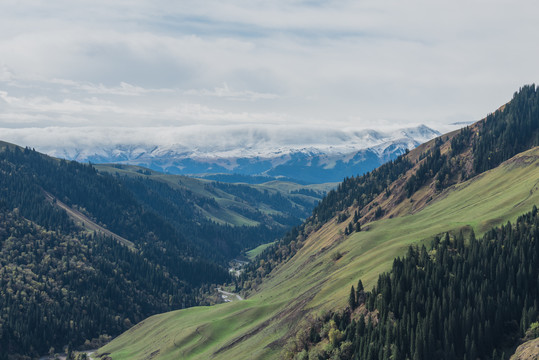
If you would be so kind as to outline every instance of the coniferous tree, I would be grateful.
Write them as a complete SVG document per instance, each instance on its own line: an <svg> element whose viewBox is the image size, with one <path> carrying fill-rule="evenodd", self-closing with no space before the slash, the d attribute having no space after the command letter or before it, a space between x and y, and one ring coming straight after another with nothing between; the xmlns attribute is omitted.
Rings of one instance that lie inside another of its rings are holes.
<svg viewBox="0 0 539 360"><path fill-rule="evenodd" d="M513 346L518 339L522 337L532 322L538 321L539 273L539 217L535 209L520 217L514 225L509 223L499 228L488 231L482 239L476 239L472 231L469 235L469 240L466 245L460 233L452 243L447 232L444 241L433 241L433 252L429 253L425 247L410 248L405 258L396 258L390 274L381 274L373 291L365 293L360 279L356 288L351 287L348 301L349 309L362 304L362 297L366 298L367 313L363 313L357 320L348 309L328 316L343 336L340 340L333 339L334 353L326 353L321 358L338 358L341 344L351 342L351 355L347 353L346 358L399 359L456 359L497 358L504 348ZM320 330L325 325L317 325Z"/></svg>
<svg viewBox="0 0 539 360"><path fill-rule="evenodd" d="M357 303L356 302L356 293L353 286L351 288L348 302L349 306L352 310L356 308Z"/></svg>

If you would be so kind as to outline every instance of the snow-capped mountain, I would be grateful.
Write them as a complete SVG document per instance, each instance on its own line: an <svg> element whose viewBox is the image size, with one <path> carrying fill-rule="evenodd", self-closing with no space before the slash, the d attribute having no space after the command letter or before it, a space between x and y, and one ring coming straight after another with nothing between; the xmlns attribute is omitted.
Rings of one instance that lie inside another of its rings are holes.
<svg viewBox="0 0 539 360"><path fill-rule="evenodd" d="M84 140L58 142L54 144L45 144L36 149L57 157L91 163L117 163L137 165L167 173L201 176L216 174L262 175L271 178L288 178L307 183L340 182L344 177L365 173L394 158L412 148L439 135L437 131L422 125L417 127L390 131L362 130L336 130L281 127L263 128L241 128L237 127L219 128L154 128L131 130L119 129L99 136L88 129Z"/></svg>

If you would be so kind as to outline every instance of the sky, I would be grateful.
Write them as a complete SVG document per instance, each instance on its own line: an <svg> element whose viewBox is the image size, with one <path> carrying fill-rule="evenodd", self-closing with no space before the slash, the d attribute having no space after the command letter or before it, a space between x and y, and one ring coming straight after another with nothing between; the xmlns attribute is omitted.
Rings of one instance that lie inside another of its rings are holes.
<svg viewBox="0 0 539 360"><path fill-rule="evenodd" d="M185 0L179 1L111 0L2 0L0 4L0 139L31 146L72 143L80 139L107 137L113 143L115 134L127 129L138 134L137 140L149 133L165 134L172 126L176 132L183 127L203 131L209 127L226 138L228 128L246 127L261 130L287 126L300 137L311 129L386 129L407 127L423 124L442 131L454 123L477 121L508 101L521 85L539 82L539 48L537 44L539 4L536 0L463 0L444 1L422 0L338 0L332 1L268 0ZM200 141L213 141L205 135Z"/></svg>

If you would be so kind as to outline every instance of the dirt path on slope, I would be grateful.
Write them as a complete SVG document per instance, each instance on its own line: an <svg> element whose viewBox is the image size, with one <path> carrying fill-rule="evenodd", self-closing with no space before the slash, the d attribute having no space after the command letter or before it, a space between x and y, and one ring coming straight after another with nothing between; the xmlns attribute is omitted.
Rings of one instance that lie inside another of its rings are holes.
<svg viewBox="0 0 539 360"><path fill-rule="evenodd" d="M45 191L46 198L52 203L56 205L67 212L68 216L72 218L76 222L80 223L85 229L103 234L111 237L123 245L124 245L133 250L135 250L134 244L130 241L106 229L99 225L82 213L72 208L66 204L60 201L51 194Z"/></svg>

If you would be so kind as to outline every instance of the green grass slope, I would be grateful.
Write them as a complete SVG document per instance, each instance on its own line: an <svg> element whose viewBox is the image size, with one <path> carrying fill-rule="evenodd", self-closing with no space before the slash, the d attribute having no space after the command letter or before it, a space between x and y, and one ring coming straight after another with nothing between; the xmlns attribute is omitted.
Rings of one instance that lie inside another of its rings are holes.
<svg viewBox="0 0 539 360"><path fill-rule="evenodd" d="M272 242L272 243L263 244L251 250L246 252L246 254L245 254L248 260L252 261L260 254L266 249L270 246L274 244L276 242Z"/></svg>
<svg viewBox="0 0 539 360"><path fill-rule="evenodd" d="M436 235L448 231L469 231L472 227L478 236L493 226L515 220L518 215L530 210L534 204L539 204L539 148L534 148L507 161L494 169L448 189L420 211L409 215L376 221L362 227L367 230L347 236L343 235L347 222L337 224L335 218L310 234L303 246L291 260L275 269L261 284L259 290L246 300L217 306L192 308L153 316L140 323L101 349L99 353L111 353L112 359L179 359L278 359L287 337L294 336L298 325L325 310L343 307L346 303L349 290L360 277L367 288L372 287L380 273L388 270L396 256L402 256L410 244L428 242Z"/></svg>

